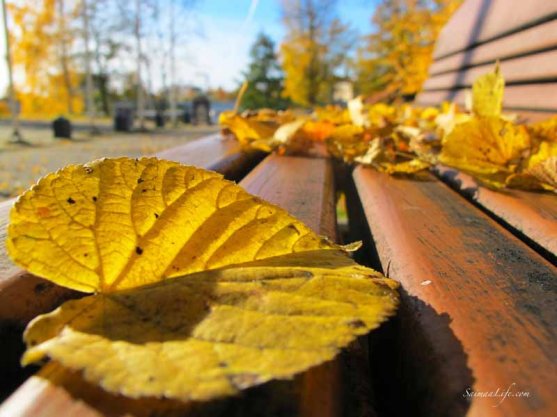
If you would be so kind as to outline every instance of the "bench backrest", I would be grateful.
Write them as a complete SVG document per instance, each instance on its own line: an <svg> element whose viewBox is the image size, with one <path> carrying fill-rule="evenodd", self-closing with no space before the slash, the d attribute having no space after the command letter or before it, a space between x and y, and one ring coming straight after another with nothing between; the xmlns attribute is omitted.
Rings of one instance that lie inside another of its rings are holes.
<svg viewBox="0 0 557 417"><path fill-rule="evenodd" d="M490 70L498 59L507 85L505 92L504 105L507 110L516 111L534 119L545 117L549 114L557 112L557 2L550 0L533 0L527 1L505 0L466 0L456 12L441 32L434 53L434 61L429 70L429 77L415 101L420 105L435 105L447 100L463 104L465 99L465 90L469 88L476 77Z"/></svg>

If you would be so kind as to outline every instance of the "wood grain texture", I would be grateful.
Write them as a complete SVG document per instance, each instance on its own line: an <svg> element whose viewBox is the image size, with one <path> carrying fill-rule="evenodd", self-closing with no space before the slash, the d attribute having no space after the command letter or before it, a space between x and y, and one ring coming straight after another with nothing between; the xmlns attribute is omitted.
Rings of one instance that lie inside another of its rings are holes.
<svg viewBox="0 0 557 417"><path fill-rule="evenodd" d="M500 62L501 71L507 83L518 82L538 82L547 79L557 79L557 50L552 50ZM493 70L496 59L487 64L459 71L430 76L423 86L423 91L439 89L449 89L459 87L471 87L472 83L479 77ZM553 93L557 93L557 88Z"/></svg>
<svg viewBox="0 0 557 417"><path fill-rule="evenodd" d="M436 60L449 54L458 52L465 49L471 45L484 42L542 19L557 13L557 3L550 0L532 0L528 1L502 0L466 0L450 19L441 32L433 55Z"/></svg>
<svg viewBox="0 0 557 417"><path fill-rule="evenodd" d="M359 166L353 174L382 265L388 276L402 282L402 308L410 311L406 319L406 334L410 335L403 344L406 351L400 360L418 367L419 373L407 378L414 390L419 390L423 415L485 417L557 416L557 404L554 399L554 388L557 384L557 339L555 333L557 326L557 270L540 256L439 181L413 181L394 178ZM514 391L529 391L529 398L507 398L497 406L498 398L474 398L469 404L464 397L466 390L493 392L510 388ZM424 358L423 351L430 351L431 355Z"/></svg>
<svg viewBox="0 0 557 417"><path fill-rule="evenodd" d="M509 110L528 111L544 111L549 118L552 114L557 111L557 81L550 83L545 83L521 85L514 85L506 86L503 100L504 108ZM416 98L416 103L422 105L437 105L445 101L453 101L464 106L465 98L465 90L458 90L454 91L448 90L440 91L425 91L420 93Z"/></svg>
<svg viewBox="0 0 557 417"><path fill-rule="evenodd" d="M328 417L339 416L341 404L339 394L340 365L336 360L313 369L297 377L294 381L277 381L245 391L240 397L211 402L207 404L191 404L185 405L170 401L153 399L135 400L109 394L85 381L78 374L65 370L55 363L51 363L41 369L38 374L27 380L0 408L0 416L21 417L50 417L64 415L73 417L114 416L126 415L149 416L154 413L158 416L186 415L190 416L227 416L231 415ZM244 179L241 183L248 191L285 208L318 232L335 239L335 219L333 177L330 162L324 159L311 159L270 156Z"/></svg>
<svg viewBox="0 0 557 417"><path fill-rule="evenodd" d="M475 66L492 62L498 59L505 59L532 52L557 48L557 20L554 20L505 37L478 46L468 51L459 53L434 62L429 69L429 74L433 75L445 72L455 71L465 66Z"/></svg>
<svg viewBox="0 0 557 417"><path fill-rule="evenodd" d="M550 193L539 193L516 190L492 190L480 185L469 175L444 166L436 166L435 171L441 178L465 196L483 207L543 248L553 255L557 257L557 195Z"/></svg>

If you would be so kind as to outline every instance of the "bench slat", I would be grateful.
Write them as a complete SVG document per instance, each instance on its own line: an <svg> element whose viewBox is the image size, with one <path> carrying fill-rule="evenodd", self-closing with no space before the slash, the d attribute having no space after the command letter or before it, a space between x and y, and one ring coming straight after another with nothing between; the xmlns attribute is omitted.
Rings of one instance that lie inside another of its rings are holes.
<svg viewBox="0 0 557 417"><path fill-rule="evenodd" d="M412 383L409 389L418 392L423 415L503 416L555 416L557 412L553 389L557 384L556 341L557 313L555 307L557 292L557 269L544 259L439 181L412 181L396 179L360 166L354 171L354 178L383 268L390 277L402 281L400 361L410 374L399 377ZM493 398L475 398L469 406L463 397L467 389L486 392L505 390L514 383L512 391L529 391L530 398L507 398L497 407Z"/></svg>
<svg viewBox="0 0 557 417"><path fill-rule="evenodd" d="M479 46L469 51L459 53L434 62L429 69L431 76L446 72L458 70L463 67L475 66L496 61L498 59L502 60L537 51L548 50L557 48L557 19L540 25Z"/></svg>
<svg viewBox="0 0 557 417"><path fill-rule="evenodd" d="M500 62L502 73L507 83L526 82L538 82L549 79L557 79L557 50L553 50ZM460 87L470 87L474 81L480 76L493 70L494 61L490 63L461 71L448 73L437 75L433 75L424 83L423 90L448 89Z"/></svg>
<svg viewBox="0 0 557 417"><path fill-rule="evenodd" d="M548 117L557 111L557 82L545 83L522 85L513 85L505 87L504 98L504 108L510 110L521 111L526 110L542 112L546 112ZM444 101L453 101L461 105L465 103L465 90L457 90L455 91L446 90L442 91L426 91L419 94L416 99L417 104L422 105L437 105Z"/></svg>
<svg viewBox="0 0 557 417"><path fill-rule="evenodd" d="M141 415L148 415L158 409L166 410L164 415L173 415L171 411L176 404L153 400L131 400L109 394L87 383L78 375L65 370L54 363L50 363L23 384L0 408L0 416L52 417L64 413L69 416L84 416L113 415L115 410L133 411ZM330 238L335 238L335 225L334 198L333 177L330 162L324 159L307 159L270 156L244 179L241 183L247 190L287 209L319 232L328 234ZM297 382L277 381L249 390L239 399L228 399L194 410L186 414L204 416L247 415L249 407L269 410L269 414L285 416L295 414L312 417L332 417L339 414L340 401L338 397L339 364L334 361L315 368L296 378ZM300 172L304 172L304 181L299 180ZM186 410L182 406L178 411L183 415Z"/></svg>
<svg viewBox="0 0 557 417"><path fill-rule="evenodd" d="M469 175L444 166L437 166L435 171L442 179L465 196L486 209L515 229L527 237L554 256L557 256L557 196L547 193L539 193L516 190L494 191L480 185Z"/></svg>
<svg viewBox="0 0 557 417"><path fill-rule="evenodd" d="M478 43L485 42L498 37L516 31L547 19L555 18L557 11L557 2L544 0L532 0L527 2L510 0L467 0L459 8L451 18L441 32L435 48L434 59L438 60L443 57L463 50Z"/></svg>

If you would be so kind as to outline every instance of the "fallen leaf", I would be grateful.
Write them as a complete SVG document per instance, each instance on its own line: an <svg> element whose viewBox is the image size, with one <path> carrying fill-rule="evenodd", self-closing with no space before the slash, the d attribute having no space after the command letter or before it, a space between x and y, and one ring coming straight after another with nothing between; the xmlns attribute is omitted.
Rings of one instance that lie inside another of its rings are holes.
<svg viewBox="0 0 557 417"><path fill-rule="evenodd" d="M442 144L442 150L439 156L439 161L444 164L464 171L495 187L502 187L507 177L515 172L530 145L530 137L523 126L518 126L499 118L486 118L474 118L469 121L456 125L449 134L444 137Z"/></svg>
<svg viewBox="0 0 557 417"><path fill-rule="evenodd" d="M498 117L501 115L505 82L503 77L500 72L499 64L497 63L494 71L479 77L474 81L472 88L472 110L475 115L482 117Z"/></svg>
<svg viewBox="0 0 557 417"><path fill-rule="evenodd" d="M250 194L215 173L153 158L136 159L118 158L71 166L49 175L19 198L11 212L7 246L13 261L33 273L64 286L98 294L67 302L51 313L36 318L29 325L24 336L28 348L22 360L25 365L49 357L70 370L82 371L85 379L115 393L133 397L164 397L182 400L204 400L227 395L274 378L286 378L334 357L342 347L374 328L392 314L398 302L397 283L353 262L344 251L356 249L354 245L344 248L323 239L285 211Z"/></svg>

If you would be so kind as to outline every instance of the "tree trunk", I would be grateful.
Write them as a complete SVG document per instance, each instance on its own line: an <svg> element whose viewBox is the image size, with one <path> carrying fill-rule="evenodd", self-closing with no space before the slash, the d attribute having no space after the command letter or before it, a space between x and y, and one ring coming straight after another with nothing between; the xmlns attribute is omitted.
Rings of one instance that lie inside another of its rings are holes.
<svg viewBox="0 0 557 417"><path fill-rule="evenodd" d="M8 73L8 80L9 104L11 115L13 133L12 131L12 139L16 142L24 142L19 131L19 120L13 79L11 53L8 25L6 1L2 0L2 8L6 50L6 61Z"/></svg>
<svg viewBox="0 0 557 417"><path fill-rule="evenodd" d="M141 0L136 0L135 32L136 48L136 61L137 94L137 114L138 116L140 129L144 129L144 100L142 84L141 71L141 62L142 58L141 43L141 36L140 32L141 28Z"/></svg>
<svg viewBox="0 0 557 417"><path fill-rule="evenodd" d="M71 76L69 72L68 57L66 41L66 37L65 12L64 0L58 0L59 20L60 24L59 28L60 44L60 57L62 70L63 74L63 78L67 94L68 99L67 104L67 108L69 115L74 113L73 103L74 93L72 84L71 80Z"/></svg>
<svg viewBox="0 0 557 417"><path fill-rule="evenodd" d="M93 99L93 82L91 70L91 55L89 45L89 13L87 0L82 0L83 14L83 27L85 50L85 59L86 81L86 106L91 128L93 131L95 128L95 111Z"/></svg>

